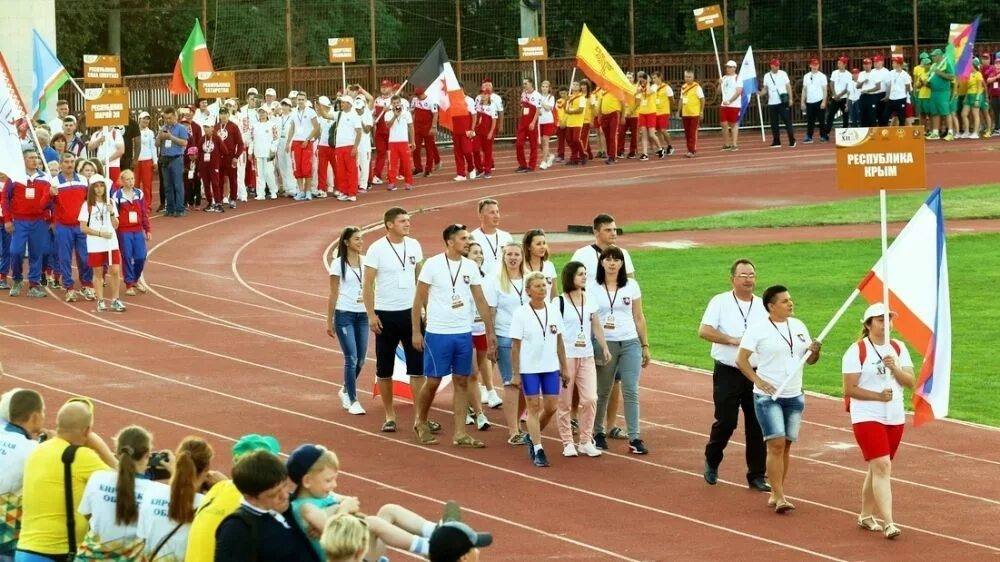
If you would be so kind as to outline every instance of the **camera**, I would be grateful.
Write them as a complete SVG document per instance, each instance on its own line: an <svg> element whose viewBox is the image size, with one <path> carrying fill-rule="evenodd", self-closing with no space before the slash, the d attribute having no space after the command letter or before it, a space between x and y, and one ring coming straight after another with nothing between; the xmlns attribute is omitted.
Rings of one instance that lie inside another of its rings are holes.
<svg viewBox="0 0 1000 562"><path fill-rule="evenodd" d="M168 453L165 451L151 453L148 463L147 469L145 474L149 480L167 480L171 477L171 473L164 467L164 462L168 460Z"/></svg>

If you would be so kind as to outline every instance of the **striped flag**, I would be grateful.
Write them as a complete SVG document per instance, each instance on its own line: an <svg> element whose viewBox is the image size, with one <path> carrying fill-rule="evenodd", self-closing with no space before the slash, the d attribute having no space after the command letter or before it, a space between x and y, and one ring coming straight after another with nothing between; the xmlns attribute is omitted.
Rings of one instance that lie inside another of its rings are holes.
<svg viewBox="0 0 1000 562"><path fill-rule="evenodd" d="M196 19L192 30L175 64L173 75L169 88L170 92L174 94L182 94L197 91L197 75L201 72L210 72L214 71L211 59L199 21Z"/></svg>
<svg viewBox="0 0 1000 562"><path fill-rule="evenodd" d="M36 30L33 30L34 45L33 52L33 70L35 82L32 102L34 106L32 115L37 116L43 113L49 99L57 94L62 85L70 79L70 75Z"/></svg>
<svg viewBox="0 0 1000 562"><path fill-rule="evenodd" d="M972 71L972 60L974 56L974 45L980 20L978 16L971 24L960 24L952 23L950 27L949 38L946 50L946 56L955 63L956 75L958 79L968 79Z"/></svg>
<svg viewBox="0 0 1000 562"><path fill-rule="evenodd" d="M737 122L740 125L749 105L751 95L758 92L757 74L752 51L752 47L748 47L747 51L741 65L737 78L737 85L742 86L741 103L739 118Z"/></svg>
<svg viewBox="0 0 1000 562"><path fill-rule="evenodd" d="M431 103L438 105L439 124L450 131L454 131L454 118L469 115L465 100L465 93L461 87L450 62L444 62L440 73L437 77L427 88L425 92Z"/></svg>
<svg viewBox="0 0 1000 562"><path fill-rule="evenodd" d="M940 188L936 188L890 246L887 253L891 273L889 277L890 310L897 312L894 327L912 347L923 353L924 362L918 375L913 395L916 426L948 415L951 369L951 320L947 258ZM882 264L881 259L859 286L862 296L870 303L881 302L883 293Z"/></svg>
<svg viewBox="0 0 1000 562"><path fill-rule="evenodd" d="M11 73L4 57L0 52L0 172L15 182L24 184L28 181L22 156L22 139L27 138L28 122L24 105L17 90Z"/></svg>
<svg viewBox="0 0 1000 562"><path fill-rule="evenodd" d="M393 396L412 400L414 399L410 385L410 378L407 372L407 367L405 355L402 346L397 346L395 354L393 376ZM443 378L438 388L439 391L447 387L451 381L450 375ZM373 391L373 398L378 397L380 393L378 385L376 384Z"/></svg>

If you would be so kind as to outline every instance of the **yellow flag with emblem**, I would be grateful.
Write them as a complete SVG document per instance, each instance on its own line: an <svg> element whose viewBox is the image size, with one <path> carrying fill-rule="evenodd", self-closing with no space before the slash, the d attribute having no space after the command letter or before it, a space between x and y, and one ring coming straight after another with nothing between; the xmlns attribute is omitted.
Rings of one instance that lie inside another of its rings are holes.
<svg viewBox="0 0 1000 562"><path fill-rule="evenodd" d="M625 74L610 54L584 24L581 33L576 56L577 66L600 88L622 100L635 97L637 87L629 82Z"/></svg>

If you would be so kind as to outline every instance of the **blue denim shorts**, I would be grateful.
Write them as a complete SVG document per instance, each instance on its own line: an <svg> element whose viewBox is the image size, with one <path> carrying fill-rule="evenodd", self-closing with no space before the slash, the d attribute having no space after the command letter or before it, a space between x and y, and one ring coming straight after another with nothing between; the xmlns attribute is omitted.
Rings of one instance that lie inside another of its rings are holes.
<svg viewBox="0 0 1000 562"><path fill-rule="evenodd" d="M773 399L768 395L762 395L754 393L754 409L765 441L782 437L789 441L796 441L800 432L802 416L805 403L804 394L794 397Z"/></svg>
<svg viewBox="0 0 1000 562"><path fill-rule="evenodd" d="M502 381L505 386L510 384L513 378L513 372L511 355L512 347L512 341L510 337L497 336L497 365L501 375Z"/></svg>

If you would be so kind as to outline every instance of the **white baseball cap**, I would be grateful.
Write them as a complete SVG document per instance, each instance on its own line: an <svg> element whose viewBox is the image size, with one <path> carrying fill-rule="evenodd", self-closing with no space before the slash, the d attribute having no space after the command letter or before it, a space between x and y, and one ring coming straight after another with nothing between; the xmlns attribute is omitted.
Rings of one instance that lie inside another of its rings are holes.
<svg viewBox="0 0 1000 562"><path fill-rule="evenodd" d="M138 119L149 118L151 117L149 113L145 111L139 112Z"/></svg>
<svg viewBox="0 0 1000 562"><path fill-rule="evenodd" d="M267 88L265 91L265 95L276 96L276 90L273 88Z"/></svg>
<svg viewBox="0 0 1000 562"><path fill-rule="evenodd" d="M361 109L365 108L367 105L365 98L359 97L355 99L354 99L353 103L355 109Z"/></svg>
<svg viewBox="0 0 1000 562"><path fill-rule="evenodd" d="M325 107L330 107L331 103L331 101L328 97L324 95L325 96L320 96L317 100L319 104Z"/></svg>
<svg viewBox="0 0 1000 562"><path fill-rule="evenodd" d="M865 324L869 319L884 316L886 309L882 302L871 304L864 312L861 322ZM889 311L889 317L894 317L898 314L893 311Z"/></svg>
<svg viewBox="0 0 1000 562"><path fill-rule="evenodd" d="M283 98L280 103L283 105L287 105L291 107L292 103L289 98Z"/></svg>
<svg viewBox="0 0 1000 562"><path fill-rule="evenodd" d="M258 113L261 112L269 113L270 111L269 107L266 105L262 105L257 109Z"/></svg>
<svg viewBox="0 0 1000 562"><path fill-rule="evenodd" d="M107 187L108 183L104 176L96 173L89 178L89 185L97 183L103 183Z"/></svg>
<svg viewBox="0 0 1000 562"><path fill-rule="evenodd" d="M733 60L729 60L726 64L725 66L728 67L736 67L738 66L736 62Z"/></svg>
<svg viewBox="0 0 1000 562"><path fill-rule="evenodd" d="M258 90L254 87L252 87L247 90L247 95L254 94L254 95L258 95L259 94Z"/></svg>
<svg viewBox="0 0 1000 562"><path fill-rule="evenodd" d="M296 90L291 90L289 94L288 98L293 98L297 97L298 93L298 91Z"/></svg>

